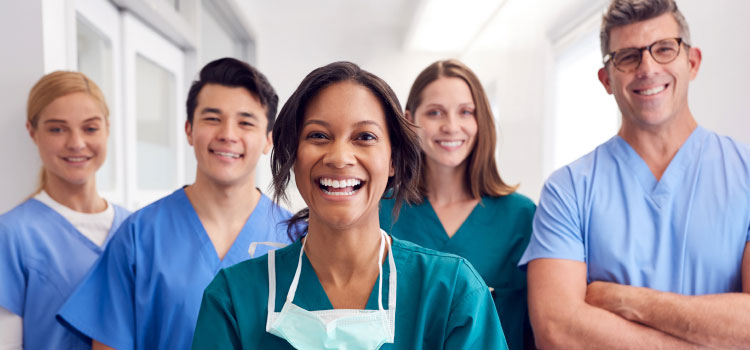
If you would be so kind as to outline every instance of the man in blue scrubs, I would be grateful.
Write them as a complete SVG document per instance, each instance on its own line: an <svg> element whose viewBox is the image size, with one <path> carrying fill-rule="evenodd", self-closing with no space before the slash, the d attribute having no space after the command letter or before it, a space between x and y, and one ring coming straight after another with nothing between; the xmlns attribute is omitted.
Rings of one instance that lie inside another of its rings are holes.
<svg viewBox="0 0 750 350"><path fill-rule="evenodd" d="M271 146L271 132L277 108L278 98L265 76L247 64L231 58L224 58L209 63L201 70L199 79L192 84L187 101L188 116L185 129L189 143L194 147L197 163L196 182L134 213L123 223L99 261L59 312L60 320L92 340L94 349L185 349L190 347L203 292L219 270L255 256L264 254L271 248L290 242L284 220L290 217L289 213L272 202L255 187L255 168L261 154L268 154Z"/></svg>
<svg viewBox="0 0 750 350"><path fill-rule="evenodd" d="M701 61L701 50L692 46L686 21L672 0L614 0L605 14L601 32L604 67L599 70L599 79L608 93L614 96L623 117L618 134L585 156L553 173L545 184L534 220L531 242L518 265L528 269L530 314L538 348L736 348L750 345L750 281L750 147L698 126L688 106L688 84L696 77Z"/></svg>

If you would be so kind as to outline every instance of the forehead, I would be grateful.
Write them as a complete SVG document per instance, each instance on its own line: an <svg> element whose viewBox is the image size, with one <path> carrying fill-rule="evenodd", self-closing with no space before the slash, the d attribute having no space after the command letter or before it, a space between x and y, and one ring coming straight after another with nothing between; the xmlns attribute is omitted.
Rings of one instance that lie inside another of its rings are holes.
<svg viewBox="0 0 750 350"><path fill-rule="evenodd" d="M463 79L456 77L441 77L426 86L422 92L422 104L435 103L441 104L448 103L470 103L474 101L469 86Z"/></svg>
<svg viewBox="0 0 750 350"><path fill-rule="evenodd" d="M93 117L100 117L103 119L103 112L96 100L87 93L82 92L78 92L59 97L54 100L42 110L39 116L39 122L50 119L61 120L70 123L76 123L85 121Z"/></svg>
<svg viewBox="0 0 750 350"><path fill-rule="evenodd" d="M656 41L667 38L680 37L679 25L671 13L666 13L654 18L630 24L612 29L610 33L610 51L631 47L640 47L648 45Z"/></svg>
<svg viewBox="0 0 750 350"><path fill-rule="evenodd" d="M305 110L304 117L304 121L314 119L330 123L333 126L344 126L351 123L355 123L367 120L376 122L381 125L385 125L385 112L383 107L374 93L367 88L357 83L349 81L345 81L336 83L325 88L318 93L310 102Z"/></svg>
<svg viewBox="0 0 750 350"><path fill-rule="evenodd" d="M230 112L237 112L238 110L255 111L260 110L265 111L265 107L261 103L258 97L243 87L232 87L216 84L206 84L200 91L197 98L197 107L202 108L209 107L216 108Z"/></svg>

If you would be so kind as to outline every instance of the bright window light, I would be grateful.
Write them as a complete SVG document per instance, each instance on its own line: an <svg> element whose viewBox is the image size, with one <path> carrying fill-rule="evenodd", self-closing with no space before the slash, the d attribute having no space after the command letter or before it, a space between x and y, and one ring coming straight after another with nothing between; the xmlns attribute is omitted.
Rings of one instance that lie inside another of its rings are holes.
<svg viewBox="0 0 750 350"><path fill-rule="evenodd" d="M459 52L466 48L486 22L495 14L504 1L472 0L457 1L453 0L424 0L420 3L404 44L407 51L431 52L436 53Z"/></svg>

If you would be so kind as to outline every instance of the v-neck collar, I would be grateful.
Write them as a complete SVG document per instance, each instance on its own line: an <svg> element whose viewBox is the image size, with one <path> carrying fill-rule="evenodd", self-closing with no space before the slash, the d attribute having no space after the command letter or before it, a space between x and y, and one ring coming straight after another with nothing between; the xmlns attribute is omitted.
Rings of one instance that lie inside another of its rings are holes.
<svg viewBox="0 0 750 350"><path fill-rule="evenodd" d="M234 264L250 258L248 249L252 239L252 230L256 227L262 227L265 225L262 221L261 214L269 211L271 203L269 199L262 193L255 207L222 260L220 259L216 250L192 203L186 195L184 188L180 188L175 194L180 207L179 212L183 213L187 219L192 232L196 234L201 244L201 249L204 256L211 265L213 271L216 272L221 268L230 266Z"/></svg>
<svg viewBox="0 0 750 350"><path fill-rule="evenodd" d="M459 238L466 233L463 232L467 222L471 222L476 215L481 215L480 211L485 207L484 199L480 197L480 199L466 218L461 224L455 233L451 236L448 235L442 222L427 197L423 197L423 205L428 214L436 223L439 228L440 226L440 232L439 239L443 247L456 240L457 235Z"/></svg>
<svg viewBox="0 0 750 350"><path fill-rule="evenodd" d="M332 310L334 308L306 254L302 255L302 264L297 291L293 303L298 306L307 310L313 311L320 310ZM382 289L383 297L383 305L387 309L390 284L388 283L390 274L390 267L387 256L382 263L382 277L383 285ZM378 310L378 280L376 279L367 301L365 308L367 310ZM288 254L287 258L293 261L291 272L294 273L294 268L296 268L297 260L302 246L301 239L294 243L293 254ZM391 235L391 248L388 254L393 254L393 250L394 245L397 240ZM305 286L304 293L299 293L301 286ZM396 260L396 255L392 257ZM287 293L283 293L284 297Z"/></svg>
<svg viewBox="0 0 750 350"><path fill-rule="evenodd" d="M697 126L691 133L677 152L668 165L658 182L646 163L641 157L623 138L618 135L614 136L610 144L612 152L624 161L628 168L632 170L638 180L641 184L645 192L660 208L676 188L684 175L685 171L696 158L700 154L700 150L707 132L701 126Z"/></svg>
<svg viewBox="0 0 750 350"><path fill-rule="evenodd" d="M60 223L66 228L65 232L69 232L74 236L92 250L98 254L101 254L106 246L113 236L114 231L118 228L114 224L121 215L118 211L116 207L113 207L114 211L113 221L107 234L107 236L102 246L99 246L92 241L82 233L69 221L63 216L55 210L42 202L34 198L28 199L32 205L39 206L41 210L45 210L48 211L47 215L55 216ZM110 203L109 205L114 205Z"/></svg>

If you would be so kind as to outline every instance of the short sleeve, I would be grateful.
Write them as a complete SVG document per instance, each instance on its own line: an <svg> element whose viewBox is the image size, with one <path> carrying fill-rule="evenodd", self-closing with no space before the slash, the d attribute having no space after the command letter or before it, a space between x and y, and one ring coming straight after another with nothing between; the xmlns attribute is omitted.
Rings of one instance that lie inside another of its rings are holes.
<svg viewBox="0 0 750 350"><path fill-rule="evenodd" d="M519 267L525 268L529 261L540 258L554 258L585 261L584 241L580 221L580 211L576 199L573 178L567 166L553 173L544 185L532 224L532 234L528 245L519 263Z"/></svg>
<svg viewBox="0 0 750 350"><path fill-rule="evenodd" d="M224 271L222 270L209 285L204 292L199 314L193 338L192 349L238 349L242 348L239 336L239 329L229 292L227 281Z"/></svg>
<svg viewBox="0 0 750 350"><path fill-rule="evenodd" d="M120 350L133 349L135 333L134 296L135 260L134 227L131 221L127 220L120 227L100 258L86 277L68 299L58 313L58 317L64 325L85 336Z"/></svg>
<svg viewBox="0 0 750 350"><path fill-rule="evenodd" d="M25 303L27 279L26 269L23 262L21 249L22 244L19 242L17 232L12 232L6 225L0 224L0 306L17 315L23 317L23 311Z"/></svg>
<svg viewBox="0 0 750 350"><path fill-rule="evenodd" d="M488 288L483 285L475 288L470 292L462 296L453 304L449 315L444 349L508 349L506 341L495 306Z"/></svg>

